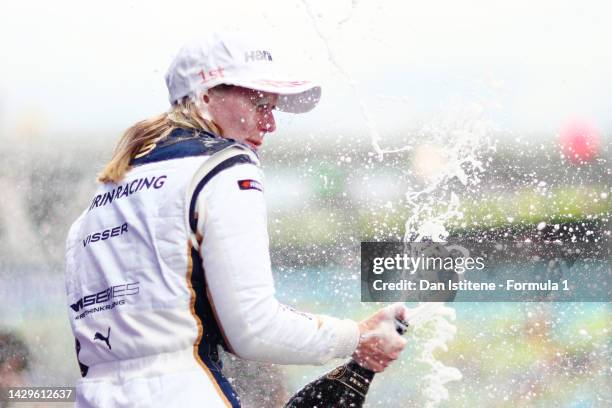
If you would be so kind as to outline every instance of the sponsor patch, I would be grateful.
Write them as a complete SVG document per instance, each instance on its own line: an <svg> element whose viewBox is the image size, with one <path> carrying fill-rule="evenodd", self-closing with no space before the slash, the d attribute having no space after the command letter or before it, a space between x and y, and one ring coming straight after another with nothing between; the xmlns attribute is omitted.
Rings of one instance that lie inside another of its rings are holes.
<svg viewBox="0 0 612 408"><path fill-rule="evenodd" d="M106 310L111 310L126 303L125 296L133 296L139 294L139 282L131 282L133 283L122 284L109 287L97 293L87 295L79 299L74 303L70 305L73 311L81 314L75 315L75 320L81 319L91 314Z"/></svg>
<svg viewBox="0 0 612 408"><path fill-rule="evenodd" d="M253 51L245 52L245 62L264 60L272 61L273 60L270 52L265 50L255 50Z"/></svg>
<svg viewBox="0 0 612 408"><path fill-rule="evenodd" d="M263 192L263 188L260 182L250 179L246 179L244 180L240 180L238 181L238 185L241 190L247 190L252 189L257 190Z"/></svg>
<svg viewBox="0 0 612 408"><path fill-rule="evenodd" d="M155 189L159 189L163 187L167 177L165 174L160 176L146 177L130 181L123 185L120 185L111 190L105 192L94 197L88 211L90 211L94 208L104 206L115 200L121 199L123 197L127 197L142 190L147 190L151 188Z"/></svg>

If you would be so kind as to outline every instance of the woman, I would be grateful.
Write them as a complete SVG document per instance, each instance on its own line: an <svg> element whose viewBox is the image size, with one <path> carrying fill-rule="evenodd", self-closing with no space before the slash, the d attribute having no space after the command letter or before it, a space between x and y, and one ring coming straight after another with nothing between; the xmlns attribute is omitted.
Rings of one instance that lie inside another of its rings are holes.
<svg viewBox="0 0 612 408"><path fill-rule="evenodd" d="M79 406L175 406L238 407L240 400L221 371L218 350L219 345L242 358L281 364L319 364L353 355L362 365L380 372L402 351L406 341L395 334L382 337L376 334L396 316L404 318L405 309L399 306L385 309L360 323L298 312L276 301L270 265L262 176L256 151L261 148L265 135L275 130L274 108L295 113L310 111L320 99L320 88L308 81L288 80L279 76L275 57L265 43L255 38L226 33L184 46L165 75L172 106L169 112L133 125L121 138L112 158L99 177L100 186L87 210L73 224L67 241L66 264L66 284L78 361L83 375L76 388Z"/></svg>

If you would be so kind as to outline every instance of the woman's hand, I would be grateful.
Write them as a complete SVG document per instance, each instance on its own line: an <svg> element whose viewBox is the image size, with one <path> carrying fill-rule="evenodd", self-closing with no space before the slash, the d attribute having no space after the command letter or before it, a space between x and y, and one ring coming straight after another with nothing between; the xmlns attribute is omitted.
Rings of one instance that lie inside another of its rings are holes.
<svg viewBox="0 0 612 408"><path fill-rule="evenodd" d="M381 372L393 361L397 359L407 343L407 340L398 334L395 328L394 318L406 321L406 307L400 303L396 303L380 310L370 317L364 320L359 323L360 336L360 340L356 350L353 355L353 359L362 366L375 372Z"/></svg>

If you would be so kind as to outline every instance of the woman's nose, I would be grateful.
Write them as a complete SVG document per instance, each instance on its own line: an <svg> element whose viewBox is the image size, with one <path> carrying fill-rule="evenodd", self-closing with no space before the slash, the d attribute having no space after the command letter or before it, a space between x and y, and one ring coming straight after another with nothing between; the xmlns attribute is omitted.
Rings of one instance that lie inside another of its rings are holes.
<svg viewBox="0 0 612 408"><path fill-rule="evenodd" d="M263 130L269 133L274 132L276 129L275 119L272 110L268 110L264 113L262 121Z"/></svg>

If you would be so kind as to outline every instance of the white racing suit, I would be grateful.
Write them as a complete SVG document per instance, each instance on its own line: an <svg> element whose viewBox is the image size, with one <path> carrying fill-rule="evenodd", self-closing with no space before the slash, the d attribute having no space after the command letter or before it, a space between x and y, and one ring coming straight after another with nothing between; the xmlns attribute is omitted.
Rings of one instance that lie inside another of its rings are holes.
<svg viewBox="0 0 612 408"><path fill-rule="evenodd" d="M300 313L276 301L270 263L262 175L256 155L245 146L207 133L175 130L165 141L150 146L132 162L132 167L120 184L108 183L100 186L91 203L70 229L66 253L66 285L71 323L82 377L77 384L77 407L240 407L240 402L230 383L222 373L217 349L221 346L242 358L280 364L318 364L351 355L358 343L358 326L352 321Z"/></svg>

